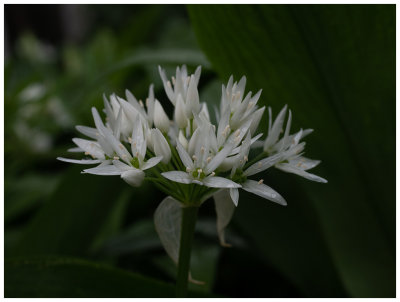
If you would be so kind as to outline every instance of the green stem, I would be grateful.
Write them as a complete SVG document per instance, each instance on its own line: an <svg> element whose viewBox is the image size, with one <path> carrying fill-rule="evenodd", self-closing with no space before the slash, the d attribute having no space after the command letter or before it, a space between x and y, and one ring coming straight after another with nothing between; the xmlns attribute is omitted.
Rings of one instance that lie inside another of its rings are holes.
<svg viewBox="0 0 400 302"><path fill-rule="evenodd" d="M190 260L192 244L193 235L194 233L198 208L197 206L191 206L187 207L182 207L182 216L181 233L179 255L178 271L176 289L176 296L182 298L186 297L187 293L188 282L190 266Z"/></svg>

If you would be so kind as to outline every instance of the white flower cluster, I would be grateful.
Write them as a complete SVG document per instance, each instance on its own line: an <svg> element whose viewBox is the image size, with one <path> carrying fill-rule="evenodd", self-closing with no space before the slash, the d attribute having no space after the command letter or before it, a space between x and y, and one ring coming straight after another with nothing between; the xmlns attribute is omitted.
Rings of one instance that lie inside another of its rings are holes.
<svg viewBox="0 0 400 302"><path fill-rule="evenodd" d="M127 90L125 99L112 94L108 100L104 95L104 112L106 116L104 123L96 108L92 108L95 127L77 126L77 130L90 139L73 138L77 147L69 150L73 152L83 152L88 157L81 160L58 158L63 161L82 164L98 164L95 168L84 169L84 173L103 175L118 175L132 186L140 186L144 179L152 181L162 190L180 202L186 204L199 204L222 189L227 189L233 203L237 206L239 198L239 188L286 206L286 203L282 196L260 180L256 181L248 178L271 167L275 167L286 172L294 173L316 182L326 182L326 180L306 171L318 165L319 161L306 158L302 156L306 144L300 140L313 131L309 129L290 134L291 112L289 112L285 130L284 121L288 109L285 105L272 124L271 108L269 108L269 125L267 137L264 142L257 141L263 134L255 135L265 108L256 106L261 94L261 90L252 96L252 91L245 94L246 78L242 77L239 82L234 82L232 75L226 86L222 84L222 95L219 109L216 113L217 125L212 124L207 104L200 102L198 90L201 68L197 68L194 74L189 75L185 66L177 67L175 76L169 81L164 70L159 67L160 75L168 98L174 107L173 120L169 118L160 102L154 96L153 85L150 86L148 97L145 102L136 99L132 93ZM263 146L255 160L249 160L249 149Z"/></svg>
<svg viewBox="0 0 400 302"><path fill-rule="evenodd" d="M83 170L83 173L102 175L118 175L129 184L133 186L140 186L144 180L152 181L157 187L168 195L159 205L155 214L155 225L161 241L168 254L174 262L178 263L182 215L181 206L198 206L212 195L215 201L218 236L222 245L227 246L224 236L224 231L232 217L235 208L238 204L239 188L285 206L286 202L281 195L260 180L256 181L248 178L272 167L319 182L326 182L326 180L307 171L321 162L303 157L305 143L300 140L313 131L311 129L301 130L294 134L290 134L291 112L289 111L285 129L284 123L287 112L286 105L280 112L273 123L270 107L268 133L263 143L259 140L263 133L255 135L265 108L256 106L261 94L261 90L254 95L250 92L245 94L246 77L242 77L237 84L231 76L226 86L222 85L222 95L219 109L216 109L216 125L212 124L207 104L200 102L198 90L201 68L197 68L194 74L188 75L186 67L177 68L175 77L169 81L164 70L158 68L167 95L174 108L173 120L169 118L160 102L154 96L153 85L150 86L148 97L145 102L138 100L127 89L126 100L113 94L107 99L104 95L104 112L106 116L104 123L96 108L92 108L95 127L77 126L77 130L90 139L73 138L73 142L78 146L68 151L75 152L84 152L86 158L81 160L58 158L63 161L81 164L99 164L95 167ZM250 148L262 148L256 157L249 159Z"/></svg>

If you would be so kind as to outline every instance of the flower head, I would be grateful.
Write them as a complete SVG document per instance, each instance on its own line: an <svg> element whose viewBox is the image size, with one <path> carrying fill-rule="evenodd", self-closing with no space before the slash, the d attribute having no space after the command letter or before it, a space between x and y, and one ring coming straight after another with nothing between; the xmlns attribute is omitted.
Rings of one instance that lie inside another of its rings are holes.
<svg viewBox="0 0 400 302"><path fill-rule="evenodd" d="M234 82L233 77L222 88L219 110L216 110L217 124L212 124L207 104L200 101L198 86L202 67L197 68L193 74L188 73L186 66L177 67L175 75L168 80L165 70L159 67L159 71L166 95L174 107L172 120L166 113L161 102L155 98L153 86L151 84L145 102L136 99L130 91L126 90L125 99L113 94L108 98L104 96L105 123L96 108L91 108L95 127L77 126L77 130L88 138L76 138L72 141L78 146L70 151L84 153L85 157L80 159L57 158L63 161L81 164L96 164L96 167L84 169L83 173L102 175L118 175L129 184L135 187L141 185L144 180L151 181L169 196L156 217L165 217L173 207L173 216L177 213L176 208L179 203L186 206L198 206L211 196L215 198L218 221L218 232L222 244L226 245L224 237L224 229L227 225L239 200L239 188L282 205L286 205L284 198L260 179L251 180L255 175L273 167L318 182L326 182L326 180L307 171L321 162L303 157L305 145L301 140L313 130L307 129L290 134L292 115L290 109L285 129L284 124L288 108L284 107L273 122L271 108L269 108L269 124L267 136L263 142L258 141L263 134L255 134L266 107L257 106L261 94L261 89L253 95L252 92L245 93L246 77L242 77L239 82ZM174 242L168 253L174 256L178 248L175 241L168 237L169 232L159 232L163 242ZM251 148L262 147L262 151L252 159ZM163 225L157 220L156 225Z"/></svg>

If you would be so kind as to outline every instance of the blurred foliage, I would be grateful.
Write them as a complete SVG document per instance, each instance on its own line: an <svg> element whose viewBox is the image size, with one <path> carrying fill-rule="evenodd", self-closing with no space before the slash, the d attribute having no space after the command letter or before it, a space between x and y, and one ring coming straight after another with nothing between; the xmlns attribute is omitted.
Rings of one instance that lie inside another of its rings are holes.
<svg viewBox="0 0 400 302"><path fill-rule="evenodd" d="M192 259L192 278L207 282L204 286L191 284L191 296L254 297L394 297L395 226L394 175L395 67L394 6L281 6L189 6L190 21L184 6L166 5L98 5L86 7L93 23L81 43L63 41L59 45L48 44L29 31L18 36L12 52L5 62L5 185L5 296L13 297L172 297L176 269L163 250L153 226L153 213L164 196L148 184L134 190L117 177L103 177L80 174L82 167L56 162L56 156L68 156L66 150L72 146L71 138L77 135L74 124L93 125L90 107L102 108L102 93L124 95L125 87L142 99L146 97L149 84L154 82L156 95L171 111L159 78L156 65L162 65L171 74L178 64L187 64L191 71L198 65L203 66L200 94L212 110L220 95L220 81L225 82L232 72L236 77L246 74L251 89L263 88L261 102L272 106L274 114L287 102L294 113L294 125L317 129L307 140L309 144L307 155L323 160L316 172L330 181L327 185L316 184L276 171L267 171L263 178L288 200L289 206L284 208L244 193L227 234L227 240L235 246L225 250L217 244L214 204L208 200L200 210ZM199 49L196 38L207 57Z"/></svg>

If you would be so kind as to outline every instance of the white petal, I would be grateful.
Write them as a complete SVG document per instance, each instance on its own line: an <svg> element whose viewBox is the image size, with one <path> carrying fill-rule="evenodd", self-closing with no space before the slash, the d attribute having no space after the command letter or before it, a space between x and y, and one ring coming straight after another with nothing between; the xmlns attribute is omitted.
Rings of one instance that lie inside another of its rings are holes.
<svg viewBox="0 0 400 302"><path fill-rule="evenodd" d="M167 172L161 173L164 177L170 180L181 183L188 184L192 182L192 180L187 173L180 171L171 171Z"/></svg>
<svg viewBox="0 0 400 302"><path fill-rule="evenodd" d="M288 118L286 127L283 139L281 140L283 141L282 146L280 151L281 151L287 147L290 143L289 138L289 134L291 125L292 117L291 110L289 110ZM299 136L298 139L300 138Z"/></svg>
<svg viewBox="0 0 400 302"><path fill-rule="evenodd" d="M119 97L115 97L117 98L119 103L128 119L131 122L131 126L132 125L134 121L135 121L139 114L139 113L134 106L130 104L130 103Z"/></svg>
<svg viewBox="0 0 400 302"><path fill-rule="evenodd" d="M303 130L302 134L302 138L306 137L308 135L313 132L313 129L307 129Z"/></svg>
<svg viewBox="0 0 400 302"><path fill-rule="evenodd" d="M296 145L300 142L300 140L303 136L303 130L301 129L298 133L294 135L293 140L293 144Z"/></svg>
<svg viewBox="0 0 400 302"><path fill-rule="evenodd" d="M238 206L239 196L239 190L236 188L233 188L229 189L230 196L235 206Z"/></svg>
<svg viewBox="0 0 400 302"><path fill-rule="evenodd" d="M250 145L253 147L261 147L263 146L263 142L257 142L257 140L264 134L262 133L259 134L255 136L256 137L251 138ZM239 152L242 148L242 145L233 149L230 155L233 155L239 153Z"/></svg>
<svg viewBox="0 0 400 302"><path fill-rule="evenodd" d="M265 107L262 107L256 111L251 115L251 119L252 121L249 130L252 135L255 133L258 127L262 117L265 110Z"/></svg>
<svg viewBox="0 0 400 302"><path fill-rule="evenodd" d="M302 142L298 144L290 147L288 150L283 152L282 154L283 158L288 159L289 159L293 157L298 155L299 154L304 150L306 142Z"/></svg>
<svg viewBox="0 0 400 302"><path fill-rule="evenodd" d="M246 83L246 76L242 76L242 78L240 80L238 85L237 86L237 91L240 91L242 97L244 94Z"/></svg>
<svg viewBox="0 0 400 302"><path fill-rule="evenodd" d="M179 253L181 230L182 212L180 203L172 197L168 196L163 200L157 208L155 212L154 217L155 228L162 244L167 253L174 263L178 264L179 257Z"/></svg>
<svg viewBox="0 0 400 302"><path fill-rule="evenodd" d="M89 160L81 159L83 160L70 159L61 157L57 157L57 161L58 160L71 163L82 164L96 164L102 162L99 160Z"/></svg>
<svg viewBox="0 0 400 302"><path fill-rule="evenodd" d="M73 153L79 153L84 152L84 150L78 147L72 147L74 148L70 148L66 151Z"/></svg>
<svg viewBox="0 0 400 302"><path fill-rule="evenodd" d="M104 153L108 155L110 157L114 156L114 151L112 146L111 145L103 135L99 135L97 139L97 142L100 147ZM106 130L108 130L107 128Z"/></svg>
<svg viewBox="0 0 400 302"><path fill-rule="evenodd" d="M97 139L97 137L99 134L98 130L95 128L84 126L77 125L76 128L78 131L87 136L93 139Z"/></svg>
<svg viewBox="0 0 400 302"><path fill-rule="evenodd" d="M208 157L209 153L209 142L210 142L209 138L212 130L211 129L211 124L202 124L204 125L200 128L201 130L201 135L197 144L196 149L195 155L197 158L197 162L201 165L206 162L206 158Z"/></svg>
<svg viewBox="0 0 400 302"><path fill-rule="evenodd" d="M261 133L257 135L251 139L251 144L250 142L251 145L255 143L263 134L264 133Z"/></svg>
<svg viewBox="0 0 400 302"><path fill-rule="evenodd" d="M319 160L314 160L304 157L300 156L298 157L289 161L290 165L298 167L300 169L304 170L308 170L313 168L317 166L321 161Z"/></svg>
<svg viewBox="0 0 400 302"><path fill-rule="evenodd" d="M238 129L229 136L228 141L228 142L233 144L234 146L235 147L239 145L243 138L246 134L250 127L252 121L250 120L248 120ZM239 135L236 135L236 134L239 130Z"/></svg>
<svg viewBox="0 0 400 302"><path fill-rule="evenodd" d="M186 127L188 122L188 120L185 113L185 105L183 100L181 94L179 94L177 100L175 108L174 117L175 120L179 128L182 129Z"/></svg>
<svg viewBox="0 0 400 302"><path fill-rule="evenodd" d="M188 151L189 155L194 155L195 151L199 141L200 135L201 137L201 132L199 128L197 128L193 133L192 137L190 139L188 146Z"/></svg>
<svg viewBox="0 0 400 302"><path fill-rule="evenodd" d="M168 164L171 158L171 150L169 145L167 141L160 131L160 130L156 128L151 130L152 134L153 149L155 153L156 156L160 156L163 158L162 161L163 163Z"/></svg>
<svg viewBox="0 0 400 302"><path fill-rule="evenodd" d="M195 179L194 180L193 178L192 183L200 185L204 185L202 181Z"/></svg>
<svg viewBox="0 0 400 302"><path fill-rule="evenodd" d="M133 169L133 167L122 162L118 160L113 160L112 162L115 167L122 172L128 171L132 169Z"/></svg>
<svg viewBox="0 0 400 302"><path fill-rule="evenodd" d="M146 150L147 148L146 144L146 140L144 139L143 128L141 120L137 118L134 123L132 135L132 139L131 148L133 156L136 156L136 152L140 153L141 158L144 158L146 154Z"/></svg>
<svg viewBox="0 0 400 302"><path fill-rule="evenodd" d="M182 145L185 150L188 146L188 141L184 135L182 130L179 130L178 142Z"/></svg>
<svg viewBox="0 0 400 302"><path fill-rule="evenodd" d="M154 110L154 123L156 127L160 129L163 133L168 133L169 127L170 127L170 123L169 119L162 106L158 100L155 101Z"/></svg>
<svg viewBox="0 0 400 302"><path fill-rule="evenodd" d="M187 117L191 117L193 114L193 112L197 114L199 113L201 108L200 109L199 96L198 91L196 83L196 79L193 74L190 78L189 86L188 88L186 100L186 108L185 112Z"/></svg>
<svg viewBox="0 0 400 302"><path fill-rule="evenodd" d="M100 159L105 159L104 152L97 142L83 139L77 138L73 138L72 140L78 147L82 149L86 152L94 157Z"/></svg>
<svg viewBox="0 0 400 302"><path fill-rule="evenodd" d="M237 165L240 159L240 154L236 154L236 155L225 158L222 163L218 166L218 170L222 172L225 172L230 170Z"/></svg>
<svg viewBox="0 0 400 302"><path fill-rule="evenodd" d="M140 186L143 181L145 174L144 172L138 169L133 168L129 170L124 172L121 174L121 178L130 185L134 187L136 187Z"/></svg>
<svg viewBox="0 0 400 302"><path fill-rule="evenodd" d="M114 129L113 127L113 132L116 138L119 140L120 138L122 123L122 117L123 115L122 108L120 108L116 119L115 122Z"/></svg>
<svg viewBox="0 0 400 302"><path fill-rule="evenodd" d="M97 130L101 133L104 128L105 128L100 116L96 108L94 107L92 107L92 113Z"/></svg>
<svg viewBox="0 0 400 302"><path fill-rule="evenodd" d="M310 180L323 183L327 183L327 180L323 178L313 174L307 172L302 169L299 168L286 163L282 163L284 164L277 164L275 167L283 171L291 173L296 174Z"/></svg>
<svg viewBox="0 0 400 302"><path fill-rule="evenodd" d="M287 105L285 105L278 115L271 128L271 131L269 131L268 136L265 142L264 146L264 150L266 150L276 143L278 139L282 129L287 108ZM271 124L272 115L270 117L270 122Z"/></svg>
<svg viewBox="0 0 400 302"><path fill-rule="evenodd" d="M191 170L194 166L193 162L192 160L187 152L181 144L180 142L177 142L177 147L176 147L181 160L185 167L189 167Z"/></svg>
<svg viewBox="0 0 400 302"><path fill-rule="evenodd" d="M208 108L207 103L201 103L201 110L199 114L200 116L205 118L208 121L210 121L210 116Z"/></svg>
<svg viewBox="0 0 400 302"><path fill-rule="evenodd" d="M228 155L232 151L233 147L231 144L227 144L220 152L218 152L216 156L209 162L205 168L205 173L207 173L207 174L212 172L216 170L218 167L225 159Z"/></svg>
<svg viewBox="0 0 400 302"><path fill-rule="evenodd" d="M135 97L130 91L126 89L125 92L126 97L128 102L142 115L145 116L145 113L143 108L139 103Z"/></svg>
<svg viewBox="0 0 400 302"><path fill-rule="evenodd" d="M149 95L147 100L146 98L147 116L148 114L149 125L152 126L154 119L154 105L155 101L154 96L154 86L152 83L149 88Z"/></svg>
<svg viewBox="0 0 400 302"><path fill-rule="evenodd" d="M263 159L259 161L252 165L244 171L244 175L246 176L250 176L256 174L265 170L273 166L277 163L282 160L282 155L283 154L279 153L272 156Z"/></svg>
<svg viewBox="0 0 400 302"><path fill-rule="evenodd" d="M113 149L121 159L127 162L128 162L133 159L131 155L126 148L120 141L116 139L112 132L108 129L104 129L104 133L106 141L111 145Z"/></svg>
<svg viewBox="0 0 400 302"><path fill-rule="evenodd" d="M197 87L200 78L201 72L201 66L198 66L195 71L194 76L196 81L195 83Z"/></svg>
<svg viewBox="0 0 400 302"><path fill-rule="evenodd" d="M83 174L84 173L99 175L119 175L123 172L122 171L118 169L113 165L108 165L104 166L99 166L94 168L83 170Z"/></svg>
<svg viewBox="0 0 400 302"><path fill-rule="evenodd" d="M103 94L104 108L104 110L108 119L107 121L113 130L115 128L115 124L116 120L115 119L115 115L113 110L110 104L105 95L106 94Z"/></svg>
<svg viewBox="0 0 400 302"><path fill-rule="evenodd" d="M223 134L223 133L228 125L229 125L229 120L231 111L228 104L224 111L221 111L221 118L219 121L217 134L217 138L218 144L219 146L223 144L225 142L226 138Z"/></svg>
<svg viewBox="0 0 400 302"><path fill-rule="evenodd" d="M258 182L251 180L247 180L243 185L243 189L247 191L279 204L286 206L287 204L283 197L278 193L267 185L258 183Z"/></svg>
<svg viewBox="0 0 400 302"><path fill-rule="evenodd" d="M164 71L160 66L158 66L161 79L162 79L165 91L170 101L175 105L175 98L174 93L171 86L171 83L168 80L165 73L165 69ZM169 82L169 84L167 83Z"/></svg>
<svg viewBox="0 0 400 302"><path fill-rule="evenodd" d="M242 186L241 185L236 183L231 180L222 177L214 176L209 176L205 178L202 181L205 186L216 188L239 188Z"/></svg>
<svg viewBox="0 0 400 302"><path fill-rule="evenodd" d="M245 115L249 102L251 98L251 92L249 92L245 98L239 106L235 108L232 116L230 120L230 124L231 124L233 128L237 128L234 126L238 125L239 121L245 118L246 118L247 114Z"/></svg>
<svg viewBox="0 0 400 302"><path fill-rule="evenodd" d="M163 158L162 156L157 156L159 157L153 157L148 160L148 161L143 164L141 168L142 170L146 170L153 167L159 163Z"/></svg>
<svg viewBox="0 0 400 302"><path fill-rule="evenodd" d="M228 190L221 190L213 195L215 202L215 206L217 217L217 230L219 239L222 246L229 247L230 245L226 243L225 238L225 229L229 223L232 218L235 208L234 204L233 204L229 195Z"/></svg>

